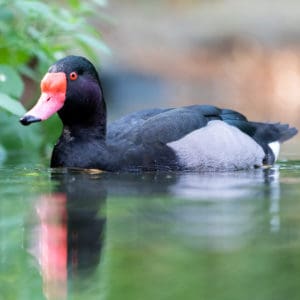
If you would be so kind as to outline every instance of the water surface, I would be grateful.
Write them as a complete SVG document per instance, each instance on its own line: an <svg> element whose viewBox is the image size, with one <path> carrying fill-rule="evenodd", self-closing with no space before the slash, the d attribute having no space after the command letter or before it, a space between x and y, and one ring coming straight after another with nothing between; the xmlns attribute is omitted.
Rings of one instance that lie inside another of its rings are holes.
<svg viewBox="0 0 300 300"><path fill-rule="evenodd" d="M0 299L115 299L119 300L176 299L257 299L267 300L286 299L299 299L300 291L299 279L300 269L300 162L295 160L278 164L270 169L260 169L240 172L201 174L193 173L89 174L76 171L50 170L42 166L6 165L0 169Z"/></svg>

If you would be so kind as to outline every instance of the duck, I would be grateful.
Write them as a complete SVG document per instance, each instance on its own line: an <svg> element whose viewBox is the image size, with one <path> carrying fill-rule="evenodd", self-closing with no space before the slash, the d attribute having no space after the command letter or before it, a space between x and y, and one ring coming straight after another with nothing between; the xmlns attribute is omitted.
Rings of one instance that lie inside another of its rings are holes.
<svg viewBox="0 0 300 300"><path fill-rule="evenodd" d="M234 110L221 108L211 105L194 105L171 108L161 108L147 109L132 113L112 122L107 127L107 116L105 99L99 75L95 67L86 57L71 55L59 60L52 65L41 81L41 95L37 102L20 120L21 124L26 125L46 120L57 112L63 124L62 132L53 149L50 168L65 168L96 169L113 172L128 171L229 171L250 169L273 165L278 157L280 145L297 134L297 129L286 124L249 121L244 115Z"/></svg>

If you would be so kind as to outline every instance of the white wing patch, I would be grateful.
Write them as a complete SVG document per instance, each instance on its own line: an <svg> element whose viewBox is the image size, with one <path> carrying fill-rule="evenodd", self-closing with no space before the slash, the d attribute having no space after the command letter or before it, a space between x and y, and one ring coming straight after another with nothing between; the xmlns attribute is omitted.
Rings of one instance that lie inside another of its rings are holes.
<svg viewBox="0 0 300 300"><path fill-rule="evenodd" d="M275 157L275 162L278 158L280 149L280 143L277 141L273 142L268 144L268 145L271 149Z"/></svg>
<svg viewBox="0 0 300 300"><path fill-rule="evenodd" d="M211 171L223 171L247 169L257 166L262 166L262 162L265 155L261 146L255 142L252 138L245 134L237 128L222 121L215 120L208 123L206 127L201 128L192 132L180 139L166 144L174 150L181 164L190 170Z"/></svg>

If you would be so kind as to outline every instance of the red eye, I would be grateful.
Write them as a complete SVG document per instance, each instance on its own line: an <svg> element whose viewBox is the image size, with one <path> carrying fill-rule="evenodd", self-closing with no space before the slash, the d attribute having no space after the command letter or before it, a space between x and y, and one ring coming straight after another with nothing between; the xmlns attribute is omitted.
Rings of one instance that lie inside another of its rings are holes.
<svg viewBox="0 0 300 300"><path fill-rule="evenodd" d="M76 80L78 78L78 74L75 72L71 72L69 76L70 79L72 80Z"/></svg>

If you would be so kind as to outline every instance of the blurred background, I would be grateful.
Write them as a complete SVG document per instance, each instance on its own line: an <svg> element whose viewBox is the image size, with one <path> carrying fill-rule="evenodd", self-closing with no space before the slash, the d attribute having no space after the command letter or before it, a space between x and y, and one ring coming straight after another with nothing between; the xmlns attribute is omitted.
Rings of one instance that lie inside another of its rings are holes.
<svg viewBox="0 0 300 300"><path fill-rule="evenodd" d="M300 29L300 2L292 0L285 1L257 0L252 1L230 0L206 0L122 1L110 0L106 10L108 15L113 17L114 22L101 25L104 40L112 50L112 56L102 56L102 75L105 85L105 92L109 107L118 108L125 114L133 109L157 106L174 106L198 103L207 103L223 107L230 107L244 113L251 119L257 120L289 122L299 127L300 123L299 113L300 97L300 61L299 51Z"/></svg>
<svg viewBox="0 0 300 300"><path fill-rule="evenodd" d="M79 54L89 57L99 68L108 109L109 121L113 120L125 114L144 108L178 106L192 104L211 104L216 106L238 110L252 120L260 121L289 123L300 128L300 2L295 0L278 1L266 0L164 0L160 1L114 0L65 1L48 4L44 1L27 1L19 2L15 0L0 3L1 12L0 19L1 31L7 34L8 40L17 34L18 43L13 44L13 51L10 43L1 47L9 51L0 58L0 76L2 63L14 65L21 74L25 87L20 98L26 109L33 105L39 94L38 82L50 64L58 58L68 54ZM0 139L5 147L18 144L18 148L28 147L28 139L48 156L60 129L59 122L55 119L41 124L39 128L13 128L4 136L1 132ZM299 135L284 145L285 153L297 158L300 139ZM8 19L4 7L16 18L10 25L10 31L3 31ZM27 57L22 61L17 59L25 53ZM22 115L18 109L12 112L16 115ZM17 139L11 142L12 133ZM14 81L12 92L17 87ZM14 120L4 124L18 122ZM45 18L49 24L45 26ZM27 46L28 40L33 42Z"/></svg>

